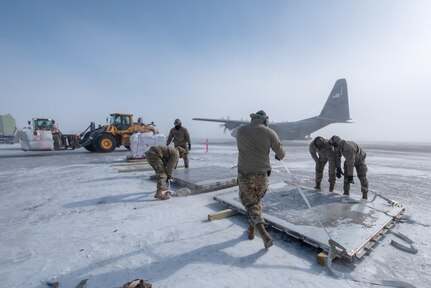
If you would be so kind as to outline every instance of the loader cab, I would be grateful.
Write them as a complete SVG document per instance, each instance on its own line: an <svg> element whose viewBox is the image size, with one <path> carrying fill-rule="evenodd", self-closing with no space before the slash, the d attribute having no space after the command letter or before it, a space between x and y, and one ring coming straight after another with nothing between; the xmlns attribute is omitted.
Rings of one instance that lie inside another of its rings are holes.
<svg viewBox="0 0 431 288"><path fill-rule="evenodd" d="M131 126L132 128L132 115L126 114L111 114L110 117L111 115L110 125L115 126L118 130L122 131L123 130L128 130Z"/></svg>
<svg viewBox="0 0 431 288"><path fill-rule="evenodd" d="M33 118L33 125L35 129L46 130L51 130L55 128L56 128L55 123L56 122L52 119L46 118Z"/></svg>

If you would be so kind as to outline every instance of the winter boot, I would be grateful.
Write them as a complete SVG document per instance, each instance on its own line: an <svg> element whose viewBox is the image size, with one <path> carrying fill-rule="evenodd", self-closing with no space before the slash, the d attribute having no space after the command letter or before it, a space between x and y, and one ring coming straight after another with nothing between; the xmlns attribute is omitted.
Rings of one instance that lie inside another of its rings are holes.
<svg viewBox="0 0 431 288"><path fill-rule="evenodd" d="M263 240L265 249L267 249L273 245L273 241L272 239L266 230L264 226L264 223L260 223L256 225L261 236L262 240Z"/></svg>
<svg viewBox="0 0 431 288"><path fill-rule="evenodd" d="M333 192L334 190L335 183L330 182L329 191L329 192Z"/></svg>
<svg viewBox="0 0 431 288"><path fill-rule="evenodd" d="M166 200L170 199L170 197L169 193L163 194L161 190L158 190L155 195L154 198L156 198L162 200Z"/></svg>
<svg viewBox="0 0 431 288"><path fill-rule="evenodd" d="M255 225L253 224L249 224L248 230L247 231L248 235L248 239L251 240L253 240L255 237Z"/></svg>
<svg viewBox="0 0 431 288"><path fill-rule="evenodd" d="M153 285L141 279L135 279L131 281L124 284L123 284L122 288L151 288L152 286Z"/></svg>
<svg viewBox="0 0 431 288"><path fill-rule="evenodd" d="M344 191L344 195L345 195L349 196L350 194L350 187L346 188L347 187L343 187Z"/></svg>
<svg viewBox="0 0 431 288"><path fill-rule="evenodd" d="M316 181L316 186L314 188L318 190L321 190L321 181Z"/></svg>
<svg viewBox="0 0 431 288"><path fill-rule="evenodd" d="M366 199L368 199L367 192L362 192L362 199L368 200Z"/></svg>

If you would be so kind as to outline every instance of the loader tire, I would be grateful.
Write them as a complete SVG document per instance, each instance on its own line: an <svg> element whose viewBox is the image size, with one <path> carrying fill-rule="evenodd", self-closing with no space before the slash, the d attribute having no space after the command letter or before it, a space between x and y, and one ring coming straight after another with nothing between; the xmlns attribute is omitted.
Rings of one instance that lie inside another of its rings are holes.
<svg viewBox="0 0 431 288"><path fill-rule="evenodd" d="M89 145L84 146L85 149L90 152L97 152L96 147L95 149L94 145L91 144Z"/></svg>
<svg viewBox="0 0 431 288"><path fill-rule="evenodd" d="M110 134L102 134L96 138L96 147L97 151L104 153L108 153L113 151L116 149L117 145L117 144L116 140L114 136Z"/></svg>

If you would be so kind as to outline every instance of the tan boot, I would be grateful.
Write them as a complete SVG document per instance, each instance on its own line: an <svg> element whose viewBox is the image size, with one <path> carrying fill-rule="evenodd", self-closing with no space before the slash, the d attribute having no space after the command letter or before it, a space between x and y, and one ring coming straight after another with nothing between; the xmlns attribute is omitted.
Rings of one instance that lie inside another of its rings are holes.
<svg viewBox="0 0 431 288"><path fill-rule="evenodd" d="M333 192L334 191L335 183L331 183L330 181L329 192Z"/></svg>
<svg viewBox="0 0 431 288"><path fill-rule="evenodd" d="M273 245L273 241L272 239L266 230L263 223L260 223L256 225L256 226L259 232L264 243L265 250L266 249L267 249Z"/></svg>
<svg viewBox="0 0 431 288"><path fill-rule="evenodd" d="M316 181L316 186L314 188L318 190L321 190L321 181Z"/></svg>
<svg viewBox="0 0 431 288"><path fill-rule="evenodd" d="M164 195L162 191L158 190L155 195L154 198L156 198L162 200L166 200L170 199L170 195L167 193L165 194Z"/></svg>
<svg viewBox="0 0 431 288"><path fill-rule="evenodd" d="M253 240L255 237L255 225L253 224L249 224L248 230L247 231L248 235L248 239L251 240Z"/></svg>

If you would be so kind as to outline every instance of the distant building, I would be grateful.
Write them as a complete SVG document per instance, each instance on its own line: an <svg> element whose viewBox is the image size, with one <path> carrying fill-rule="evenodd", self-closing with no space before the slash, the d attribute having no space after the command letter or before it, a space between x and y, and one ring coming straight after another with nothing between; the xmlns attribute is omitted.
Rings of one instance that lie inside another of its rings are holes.
<svg viewBox="0 0 431 288"><path fill-rule="evenodd" d="M6 115L0 115L0 135L8 136L12 136L15 135L16 129L16 122L14 118L9 114L4 114Z"/></svg>

